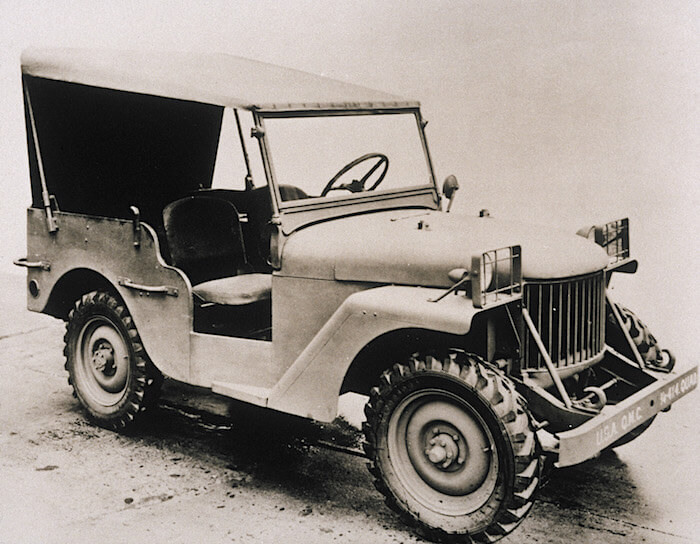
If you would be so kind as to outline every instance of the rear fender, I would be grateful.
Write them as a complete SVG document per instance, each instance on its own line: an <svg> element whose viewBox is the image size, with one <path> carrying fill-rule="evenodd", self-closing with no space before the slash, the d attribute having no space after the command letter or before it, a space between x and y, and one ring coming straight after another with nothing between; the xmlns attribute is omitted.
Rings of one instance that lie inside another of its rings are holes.
<svg viewBox="0 0 700 544"><path fill-rule="evenodd" d="M135 243L135 231L133 221L61 212L54 212L60 228L54 233L48 234L43 210L29 208L28 213L28 245L27 260L49 262L48 270L33 267L28 272L28 282L34 282L36 295L28 294L28 309L49 314L65 319L77 298L90 291L100 289L115 292L128 308L149 357L158 369L169 377L188 382L190 375L190 333L192 329L192 307L191 286L183 273L163 261L155 232L148 224L141 223L139 244ZM158 292L157 288L167 288L168 292Z"/></svg>

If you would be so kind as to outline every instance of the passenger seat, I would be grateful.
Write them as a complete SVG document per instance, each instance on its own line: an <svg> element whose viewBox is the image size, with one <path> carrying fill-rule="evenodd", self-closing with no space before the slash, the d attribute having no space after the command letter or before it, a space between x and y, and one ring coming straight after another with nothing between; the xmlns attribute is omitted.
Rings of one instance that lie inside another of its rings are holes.
<svg viewBox="0 0 700 544"><path fill-rule="evenodd" d="M234 205L227 201L206 196L190 196L168 204L163 211L164 226L173 265L183 270L191 281L194 294L201 302L232 306L238 306L271 299L272 274L252 273L245 250L238 213Z"/></svg>

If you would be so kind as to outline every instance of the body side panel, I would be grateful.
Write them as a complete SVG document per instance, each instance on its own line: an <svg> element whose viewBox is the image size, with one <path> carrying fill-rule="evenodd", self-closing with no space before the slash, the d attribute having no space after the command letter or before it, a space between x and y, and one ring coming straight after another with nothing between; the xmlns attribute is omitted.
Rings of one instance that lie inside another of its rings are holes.
<svg viewBox="0 0 700 544"><path fill-rule="evenodd" d="M153 363L166 375L182 381L190 381L190 335L193 315L191 287L186 277L178 270L168 265L162 260L156 234L148 225L141 223L140 246L134 246L133 222L129 221L61 212L55 212L60 230L49 235L44 210L29 208L27 228L27 256L29 260L50 261L50 271L30 269L28 281L35 280L38 284L40 293L35 297L28 293L28 310L43 312L56 283L64 276L78 269L85 269L97 272L109 281L124 301L139 332L143 345ZM120 278L149 287L166 286L178 293L174 296L162 293L149 293L119 285Z"/></svg>
<svg viewBox="0 0 700 544"><path fill-rule="evenodd" d="M419 328L461 335L469 331L472 319L479 310L474 308L470 299L461 295L449 296L437 303L429 301L445 291L439 289L419 288L399 286L384 286L358 292L348 297L318 332L271 392L268 402L270 408L323 421L330 421L336 416L338 396L345 375L355 356L373 339L390 331L411 328Z"/></svg>
<svg viewBox="0 0 700 544"><path fill-rule="evenodd" d="M272 295L273 299L273 355L274 365L280 376L290 367L348 297L356 293L376 286L376 284L353 282L343 282L281 276L275 273L273 277Z"/></svg>
<svg viewBox="0 0 700 544"><path fill-rule="evenodd" d="M190 337L191 353L190 351L191 367L190 384L210 388L214 382L230 382L254 387L271 388L279 379L282 375L272 366L272 344L268 341L191 332Z"/></svg>

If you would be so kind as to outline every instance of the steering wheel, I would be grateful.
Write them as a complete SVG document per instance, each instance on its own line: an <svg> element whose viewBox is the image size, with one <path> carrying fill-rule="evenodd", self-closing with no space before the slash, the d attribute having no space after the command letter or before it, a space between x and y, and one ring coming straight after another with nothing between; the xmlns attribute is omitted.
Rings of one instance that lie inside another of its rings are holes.
<svg viewBox="0 0 700 544"><path fill-rule="evenodd" d="M333 176L321 192L321 196L326 196L330 191L343 189L354 193L375 190L385 178L389 164L389 160L387 156L381 153L368 153L357 158L347 164ZM349 183L343 183L335 186L336 181L340 178L347 172L361 163L376 158L378 160L361 179L352 181ZM366 190L365 184L372 174L383 164L383 168L376 182Z"/></svg>

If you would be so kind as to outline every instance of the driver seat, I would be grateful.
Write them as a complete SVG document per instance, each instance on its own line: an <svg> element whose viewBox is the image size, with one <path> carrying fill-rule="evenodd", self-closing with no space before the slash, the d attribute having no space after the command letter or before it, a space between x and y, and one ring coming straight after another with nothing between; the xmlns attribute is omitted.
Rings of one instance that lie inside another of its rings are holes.
<svg viewBox="0 0 700 544"><path fill-rule="evenodd" d="M203 303L233 306L245 305L271 299L272 274L253 273L247 259L238 212L232 203L221 199L204 196L190 196L170 203L163 211L164 226L173 265L183 270L193 285L193 294Z"/></svg>

